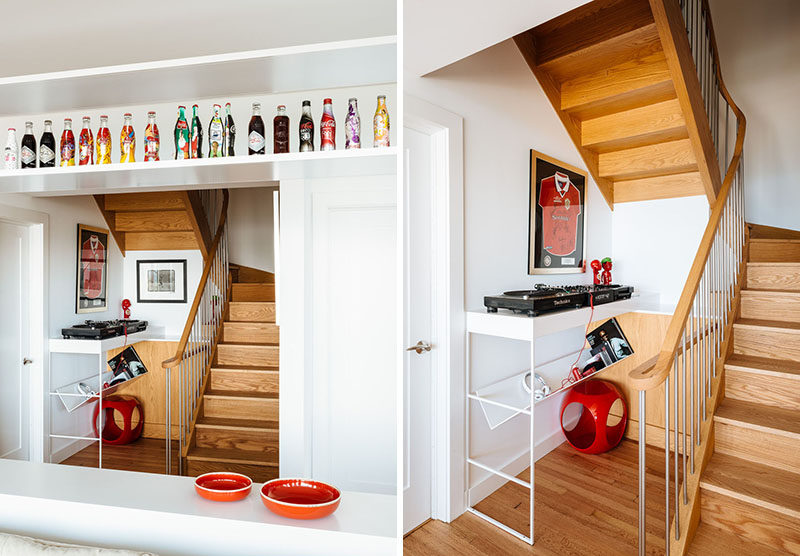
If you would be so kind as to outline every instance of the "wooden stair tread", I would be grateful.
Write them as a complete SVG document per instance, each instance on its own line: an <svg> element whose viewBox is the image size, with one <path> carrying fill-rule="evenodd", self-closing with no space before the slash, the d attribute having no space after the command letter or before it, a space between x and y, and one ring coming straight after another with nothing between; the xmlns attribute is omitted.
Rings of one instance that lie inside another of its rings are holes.
<svg viewBox="0 0 800 556"><path fill-rule="evenodd" d="M763 556L776 556L785 555L785 552L779 551L760 543L756 543L745 539L733 533L718 528L703 522L701 517L701 522L696 530L687 554L691 556L732 556L744 554Z"/></svg>
<svg viewBox="0 0 800 556"><path fill-rule="evenodd" d="M197 461L208 461L233 464L243 464L270 467L278 467L278 461L265 461L261 458L255 457L262 452L247 451L243 450L195 447L188 452L187 459Z"/></svg>
<svg viewBox="0 0 800 556"><path fill-rule="evenodd" d="M781 243L800 244L800 239L796 238L751 238L751 243L770 244Z"/></svg>
<svg viewBox="0 0 800 556"><path fill-rule="evenodd" d="M279 347L279 343L275 342L241 342L243 341L227 342L223 341L218 344L221 345L235 347L273 347Z"/></svg>
<svg viewBox="0 0 800 556"><path fill-rule="evenodd" d="M598 172L600 176L616 180L640 178L663 175L682 174L697 171L697 162L690 139L679 139L649 145L598 154Z"/></svg>
<svg viewBox="0 0 800 556"><path fill-rule="evenodd" d="M727 358L725 364L726 370L734 370L779 376L791 377L800 379L800 362L763 357L739 354L733 354Z"/></svg>
<svg viewBox="0 0 800 556"><path fill-rule="evenodd" d="M769 288L759 289L751 289L747 289L741 290L741 293L746 296L751 296L772 295L778 297L785 295L788 295L794 297L800 297L800 291L787 289L778 289L780 288L773 289Z"/></svg>
<svg viewBox="0 0 800 556"><path fill-rule="evenodd" d="M701 176L698 171L694 171L647 177L614 181L614 202L630 202L691 196L704 195L705 191Z"/></svg>
<svg viewBox="0 0 800 556"><path fill-rule="evenodd" d="M688 133L678 99L671 99L666 101L583 121L581 127L581 139L583 146L591 148L598 152L603 152L646 145L688 137Z"/></svg>
<svg viewBox="0 0 800 556"><path fill-rule="evenodd" d="M198 427L216 428L231 429L231 428L240 429L270 431L279 429L279 423L276 421L266 421L242 419L214 417L201 416L196 423Z"/></svg>
<svg viewBox="0 0 800 556"><path fill-rule="evenodd" d="M228 371L260 373L270 372L269 373L279 372L279 366L264 366L248 365L244 366L236 365L213 365L211 368L212 371Z"/></svg>
<svg viewBox="0 0 800 556"><path fill-rule="evenodd" d="M717 422L725 423L788 437L800 439L800 420L796 411L763 405L758 403L729 399L725 399L717 409L713 419Z"/></svg>
<svg viewBox="0 0 800 556"><path fill-rule="evenodd" d="M732 456L716 453L711 459L700 479L701 488L711 490L800 520L800 474L794 473Z"/></svg>
<svg viewBox="0 0 800 556"><path fill-rule="evenodd" d="M777 321L758 319L738 319L734 324L734 328L764 328L780 330L800 331L800 322Z"/></svg>
<svg viewBox="0 0 800 556"><path fill-rule="evenodd" d="M207 390L204 396L214 398L229 398L252 399L277 400L279 397L278 393L252 392L216 390Z"/></svg>

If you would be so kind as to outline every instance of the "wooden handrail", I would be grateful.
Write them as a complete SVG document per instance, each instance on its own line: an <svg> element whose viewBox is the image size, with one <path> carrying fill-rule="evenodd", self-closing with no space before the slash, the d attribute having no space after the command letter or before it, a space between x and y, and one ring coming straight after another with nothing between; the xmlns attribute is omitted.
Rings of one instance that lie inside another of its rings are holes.
<svg viewBox="0 0 800 556"><path fill-rule="evenodd" d="M650 390L662 384L669 375L676 352L682 340L683 332L692 307L694 298L699 286L729 194L742 158L746 126L745 116L733 100L722 78L716 41L707 0L702 0L704 9L707 15L707 23L712 53L716 66L716 73L719 83L719 89L737 119L737 134L732 158L728 166L724 180L703 235L680 298L668 328L655 365L647 368L639 367L629 374L633 386L638 390Z"/></svg>
<svg viewBox="0 0 800 556"><path fill-rule="evenodd" d="M229 194L228 190L223 190L223 201L220 218L215 235L209 250L211 256L207 257L196 294L189 312L183 332L176 351L176 355L162 363L162 368L172 368L178 365L184 358L186 348L194 321L196 317L205 289L208 277L214 265L216 258L217 248L222 237L227 217L227 213Z"/></svg>

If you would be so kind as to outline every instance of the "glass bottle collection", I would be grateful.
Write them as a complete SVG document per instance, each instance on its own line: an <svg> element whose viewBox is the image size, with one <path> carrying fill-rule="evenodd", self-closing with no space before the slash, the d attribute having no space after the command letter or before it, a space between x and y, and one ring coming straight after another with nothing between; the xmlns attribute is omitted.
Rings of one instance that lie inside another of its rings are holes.
<svg viewBox="0 0 800 556"><path fill-rule="evenodd" d="M70 117L65 119L58 152L60 166L73 166L77 165L111 164L111 134L108 127L108 116L102 114L96 136L92 133L90 116L83 116L77 147ZM45 120L43 133L38 146L33 131L33 122L25 121L25 132L20 145L17 141L16 128L9 128L3 162L4 169L32 168L39 167L54 167L56 163L56 143L51 120ZM224 115L220 104L214 104L212 117L207 130L208 158L235 156L236 127L231 112L231 103L226 103ZM175 159L203 158L203 128L198 115L198 104L192 106L191 122L187 118L185 106L178 106L178 117L174 129ZM266 154L266 129L261 114L261 104L252 103L252 113L248 126L248 155ZM325 97L319 127L319 151L336 150L336 121L334 116L332 99ZM362 148L361 133L361 122L356 98L349 98L345 121L345 149L358 149ZM373 119L373 146L388 147L390 124L385 95L379 95L377 99L377 106ZM273 153L289 153L290 124L285 105L279 105L273 121ZM315 151L315 127L309 100L303 100L299 125L299 152ZM155 112L149 111L147 117L147 125L144 132L144 161L160 161L160 138ZM120 163L135 162L136 138L132 114L125 113L120 137Z"/></svg>

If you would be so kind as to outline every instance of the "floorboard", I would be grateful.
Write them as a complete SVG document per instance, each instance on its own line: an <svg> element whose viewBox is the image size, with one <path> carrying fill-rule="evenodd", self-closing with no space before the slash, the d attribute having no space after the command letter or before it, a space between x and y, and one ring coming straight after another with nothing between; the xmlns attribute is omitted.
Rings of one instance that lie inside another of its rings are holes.
<svg viewBox="0 0 800 556"><path fill-rule="evenodd" d="M537 462L535 469L535 545L530 546L474 515L467 513L448 524L433 519L404 538L404 555L417 556L524 554L549 555L636 555L638 548L638 443L626 440L615 449L602 455L587 455L578 452L565 443ZM664 555L664 453L662 449L647 447L647 554ZM477 509L527 535L529 525L528 489L508 481L504 486L476 505ZM518 476L527 481L529 477L529 469Z"/></svg>
<svg viewBox="0 0 800 556"><path fill-rule="evenodd" d="M161 474L165 473L165 440L146 438L141 438L136 441L127 445L116 446L103 444L103 468ZM62 464L89 467L98 467L98 443L94 442L93 444L61 462ZM172 441L172 474L178 474L178 441Z"/></svg>

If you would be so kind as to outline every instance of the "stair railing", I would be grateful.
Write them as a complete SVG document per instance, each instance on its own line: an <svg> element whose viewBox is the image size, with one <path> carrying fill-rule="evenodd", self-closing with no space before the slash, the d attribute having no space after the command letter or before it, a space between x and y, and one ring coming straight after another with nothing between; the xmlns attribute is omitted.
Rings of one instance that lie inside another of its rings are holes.
<svg viewBox="0 0 800 556"><path fill-rule="evenodd" d="M707 0L651 0L652 8L665 10L670 17L683 17L702 92L706 113L720 164L725 171L721 189L711 209L711 214L658 356L630 373L631 382L638 391L639 475L639 555L646 554L646 478L647 397L658 405L651 416L664 415L663 438L652 443L664 445L664 478L665 498L664 533L666 554L685 554L688 547L688 536L699 518L697 512L692 511L699 498L699 481L703 466L713 451L712 420L720 389L724 362L731 337L745 266L748 231L745 221L743 151L746 124L744 116L732 99L722 79L716 43ZM736 119L736 133L732 156L728 159L729 123L731 113ZM724 116L720 114L720 97L723 102Z"/></svg>
<svg viewBox="0 0 800 556"><path fill-rule="evenodd" d="M227 190L213 190L200 195L210 223L216 223L215 233L192 304L174 357L163 362L162 365L166 372L166 411L167 475L172 471L172 425L171 421L172 373L177 368L178 376L177 384L179 421L178 430L178 464L179 474L183 474L183 461L191 441L191 436L200 408L202 397L221 332L231 283L229 272L227 217L229 194Z"/></svg>

